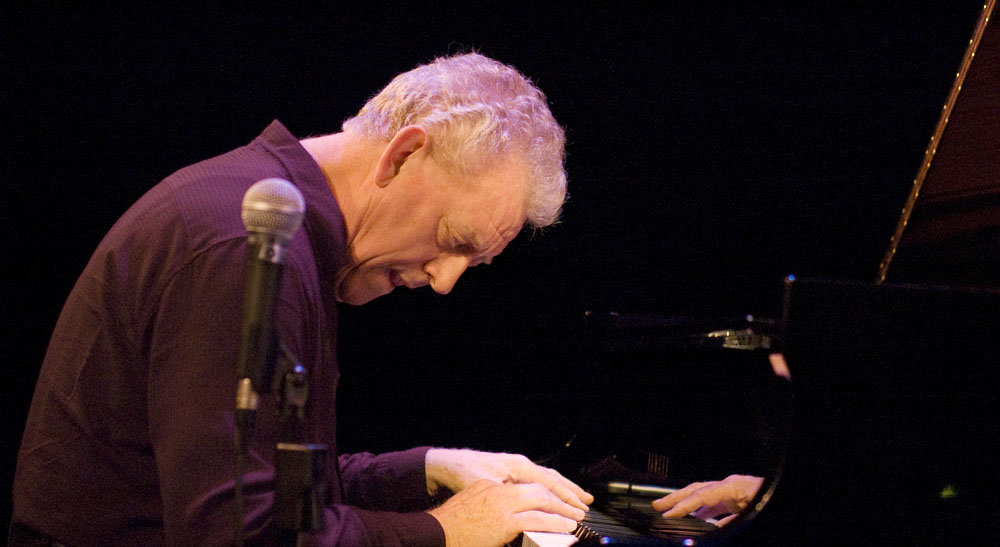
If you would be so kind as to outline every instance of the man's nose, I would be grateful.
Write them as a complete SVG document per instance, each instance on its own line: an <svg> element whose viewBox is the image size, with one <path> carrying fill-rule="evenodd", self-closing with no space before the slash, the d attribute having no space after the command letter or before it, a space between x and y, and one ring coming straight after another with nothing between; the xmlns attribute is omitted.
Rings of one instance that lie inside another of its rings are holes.
<svg viewBox="0 0 1000 547"><path fill-rule="evenodd" d="M439 294L448 294L453 288L459 278L469 266L469 258L461 255L447 255L436 258L425 265L425 271L430 277L430 284L433 290Z"/></svg>

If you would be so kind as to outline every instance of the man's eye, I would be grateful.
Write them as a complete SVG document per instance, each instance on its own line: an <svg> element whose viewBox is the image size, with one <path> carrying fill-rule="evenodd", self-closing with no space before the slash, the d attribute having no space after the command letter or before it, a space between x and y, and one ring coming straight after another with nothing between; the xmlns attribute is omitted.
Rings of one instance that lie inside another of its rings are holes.
<svg viewBox="0 0 1000 547"><path fill-rule="evenodd" d="M456 252L464 254L468 254L476 252L475 247L464 239L454 236L450 237L450 247Z"/></svg>

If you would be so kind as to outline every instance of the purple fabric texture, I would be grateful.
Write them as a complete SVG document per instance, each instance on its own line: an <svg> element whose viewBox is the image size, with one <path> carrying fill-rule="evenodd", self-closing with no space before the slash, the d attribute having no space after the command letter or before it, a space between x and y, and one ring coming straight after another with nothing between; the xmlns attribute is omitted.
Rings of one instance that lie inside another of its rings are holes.
<svg viewBox="0 0 1000 547"><path fill-rule="evenodd" d="M310 371L309 439L336 449L335 413L337 308L331 283L346 254L344 221L319 166L282 125L276 121L249 145L178 171L153 188L122 216L98 247L72 291L58 321L37 384L19 456L14 489L14 519L69 545L232 545L236 520L233 490L235 471L233 412L248 244L240 215L242 196L252 183L271 176L291 180L305 196L307 209L303 227L288 246L276 319L282 341ZM333 504L325 510L326 530L308 537L307 545L444 545L443 530L425 510L432 502L425 489L424 447L398 453L345 455L330 461ZM276 538L271 522L275 447L278 429L273 396L263 396L245 475L245 525L248 544L268 544Z"/></svg>

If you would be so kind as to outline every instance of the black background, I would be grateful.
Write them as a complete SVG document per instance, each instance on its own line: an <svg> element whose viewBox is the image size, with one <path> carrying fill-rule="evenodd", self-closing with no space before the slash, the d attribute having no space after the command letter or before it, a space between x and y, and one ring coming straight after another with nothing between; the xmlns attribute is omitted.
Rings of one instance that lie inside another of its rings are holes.
<svg viewBox="0 0 1000 547"><path fill-rule="evenodd" d="M571 384L580 380L572 328L586 311L654 312L694 318L775 316L782 276L793 274L872 280L983 3L880 2L677 3L592 8L541 6L521 10L502 2L481 2L474 8L434 2L397 5L241 8L6 6L2 21L2 193L0 221L6 241L2 298L3 488L6 492L34 380L62 302L105 231L134 200L175 169L247 143L275 118L301 136L332 132L395 74L438 56L473 49L518 67L547 93L555 117L566 127L570 193L562 224L536 237L520 236L491 267L470 271L447 298L425 291L392 294L364 307L344 310L342 340L344 387L340 431L347 449L387 450L418 443L463 444L480 448L529 450L524 439L554 438L593 402L572 393ZM667 416L679 417L704 411L665 404Z"/></svg>

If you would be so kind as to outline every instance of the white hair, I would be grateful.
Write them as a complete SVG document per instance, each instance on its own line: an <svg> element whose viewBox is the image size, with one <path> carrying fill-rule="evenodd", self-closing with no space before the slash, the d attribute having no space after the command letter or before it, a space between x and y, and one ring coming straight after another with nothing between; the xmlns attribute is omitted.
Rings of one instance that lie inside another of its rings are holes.
<svg viewBox="0 0 1000 547"><path fill-rule="evenodd" d="M475 53L467 53L438 59L397 76L380 92L368 101L357 115L344 122L343 129L366 137L388 141L401 129L410 125L421 125L433 137L434 147L431 152L452 168L470 175L510 155L520 156L527 165L525 209L528 222L537 228L550 225L557 220L566 197L566 177L564 169L565 133L549 111L545 95L515 68Z"/></svg>

